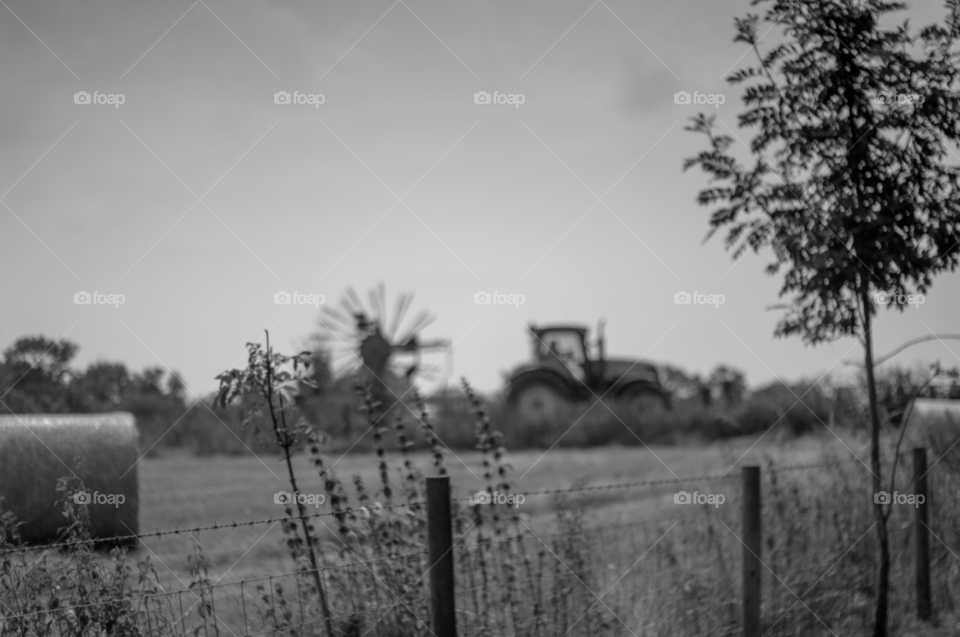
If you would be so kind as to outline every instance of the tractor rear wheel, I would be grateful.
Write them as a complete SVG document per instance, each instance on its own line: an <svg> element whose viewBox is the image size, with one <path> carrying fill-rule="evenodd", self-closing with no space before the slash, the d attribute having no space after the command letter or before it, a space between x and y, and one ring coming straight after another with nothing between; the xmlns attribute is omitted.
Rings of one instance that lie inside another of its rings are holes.
<svg viewBox="0 0 960 637"><path fill-rule="evenodd" d="M618 396L622 401L629 405L631 411L636 415L640 417L649 416L652 414L664 411L667 406L663 396L653 391L642 387L632 388L629 387Z"/></svg>
<svg viewBox="0 0 960 637"><path fill-rule="evenodd" d="M557 422L567 410L569 402L566 396L555 386L546 382L538 381L530 381L512 391L512 403L515 411L522 420L529 423Z"/></svg>

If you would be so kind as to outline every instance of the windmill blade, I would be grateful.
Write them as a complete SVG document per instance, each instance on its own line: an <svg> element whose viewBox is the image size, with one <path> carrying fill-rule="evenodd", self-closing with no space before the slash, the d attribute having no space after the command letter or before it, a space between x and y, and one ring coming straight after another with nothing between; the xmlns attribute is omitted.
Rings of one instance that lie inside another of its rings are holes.
<svg viewBox="0 0 960 637"><path fill-rule="evenodd" d="M357 347L352 344L339 341L331 342L325 349L332 354L339 354L345 352L349 352L356 353Z"/></svg>
<svg viewBox="0 0 960 637"><path fill-rule="evenodd" d="M330 320L329 324L320 323L325 327L327 332L325 341L327 349L349 349L353 350L357 348L358 337L354 327L346 328Z"/></svg>
<svg viewBox="0 0 960 637"><path fill-rule="evenodd" d="M421 331L436 320L436 317L429 314L428 310L422 310L415 319L411 327L406 330L404 337L398 340L400 344L404 343L410 338Z"/></svg>
<svg viewBox="0 0 960 637"><path fill-rule="evenodd" d="M351 315L358 314L367 314L366 309L361 299L352 286L351 286L346 289L346 295L345 300L348 301L347 306L350 311Z"/></svg>
<svg viewBox="0 0 960 637"><path fill-rule="evenodd" d="M427 310L423 309L415 317L411 327L404 330L404 336L399 338L395 342L398 344L404 344L416 331L415 329L417 325L427 318L429 314Z"/></svg>
<svg viewBox="0 0 960 637"><path fill-rule="evenodd" d="M412 301L413 295L404 293L399 296L396 301L393 320L390 327L389 334L389 339L394 340L399 326L406 314Z"/></svg>
<svg viewBox="0 0 960 637"><path fill-rule="evenodd" d="M347 295L344 299L343 304L353 318L353 322L356 330L359 335L363 335L367 333L376 321L376 318L371 319L371 314L362 301L357 293L352 287L348 287L346 291Z"/></svg>
<svg viewBox="0 0 960 637"><path fill-rule="evenodd" d="M378 297L378 320L382 332L386 329L387 315L387 306L385 289L385 285L382 281L379 282L377 287Z"/></svg>
<svg viewBox="0 0 960 637"><path fill-rule="evenodd" d="M348 338L344 339L340 338L331 328L325 325L326 333L322 335L317 335L317 338L312 341L312 349L315 351L322 351L328 353L333 353L348 350L353 350L354 346L350 342L355 339Z"/></svg>
<svg viewBox="0 0 960 637"><path fill-rule="evenodd" d="M346 377L358 373L363 367L362 362L355 359L344 366L340 373L340 377Z"/></svg>
<svg viewBox="0 0 960 637"><path fill-rule="evenodd" d="M357 314L348 303L342 301L341 304L342 309L338 311L343 318L342 323L351 337L355 337L360 330L357 318Z"/></svg>
<svg viewBox="0 0 960 637"><path fill-rule="evenodd" d="M357 312L355 306L345 297L341 297L340 302L340 306L342 313L346 315L352 319Z"/></svg>
<svg viewBox="0 0 960 637"><path fill-rule="evenodd" d="M335 357L331 357L330 362L331 366L335 367L342 370L351 365L360 365L361 363L355 352L344 352ZM343 372L341 370L338 374Z"/></svg>
<svg viewBox="0 0 960 637"><path fill-rule="evenodd" d="M436 316L424 311L423 316L419 318L407 332L406 340L416 337L427 327L436 321Z"/></svg>
<svg viewBox="0 0 960 637"><path fill-rule="evenodd" d="M340 326L347 328L350 331L351 335L356 328L355 322L342 312L335 308L327 306L324 306L321 311L321 314L327 317ZM329 325L323 324L327 329L331 329Z"/></svg>
<svg viewBox="0 0 960 637"><path fill-rule="evenodd" d="M357 360L357 356L356 352L351 351L340 353L339 355L331 357L330 361L331 365L337 366L349 364L358 365L361 363Z"/></svg>
<svg viewBox="0 0 960 637"><path fill-rule="evenodd" d="M363 308L358 309L351 303L349 303L344 300L341 304L343 309L342 312L347 317L347 321L351 330L351 334L355 335L363 331L362 324L365 321L366 313Z"/></svg>
<svg viewBox="0 0 960 637"><path fill-rule="evenodd" d="M382 331L382 318L383 316L377 296L375 291L372 289L368 291L368 296L373 313L374 322L381 327L381 333Z"/></svg>

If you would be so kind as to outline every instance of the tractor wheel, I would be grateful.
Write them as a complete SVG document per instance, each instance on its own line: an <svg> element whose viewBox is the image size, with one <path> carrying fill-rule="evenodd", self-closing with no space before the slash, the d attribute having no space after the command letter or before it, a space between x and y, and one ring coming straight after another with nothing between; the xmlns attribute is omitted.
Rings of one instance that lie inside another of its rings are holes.
<svg viewBox="0 0 960 637"><path fill-rule="evenodd" d="M558 388L551 384L539 381L531 381L514 390L512 398L512 403L515 411L522 420L529 423L557 422L567 410L568 401L565 395Z"/></svg>
<svg viewBox="0 0 960 637"><path fill-rule="evenodd" d="M622 401L628 405L633 413L641 417L654 413L660 412L664 410L665 406L664 398L658 393L642 388L628 388L618 396Z"/></svg>

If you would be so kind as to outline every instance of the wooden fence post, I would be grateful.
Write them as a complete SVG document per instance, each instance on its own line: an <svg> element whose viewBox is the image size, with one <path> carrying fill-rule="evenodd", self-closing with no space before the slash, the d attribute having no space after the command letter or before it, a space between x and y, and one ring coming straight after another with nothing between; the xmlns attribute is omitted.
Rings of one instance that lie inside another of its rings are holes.
<svg viewBox="0 0 960 637"><path fill-rule="evenodd" d="M914 448L913 453L914 483L914 492L919 500L919 496L923 495L923 503L915 506L915 580L917 600L917 617L922 620L928 620L931 614L930 571L928 513L929 496L926 477L927 469L926 448Z"/></svg>
<svg viewBox="0 0 960 637"><path fill-rule="evenodd" d="M761 599L761 525L760 470L759 466L744 466L742 472L743 507L742 511L743 555L742 563L743 591L743 637L761 637L761 619L760 615Z"/></svg>
<svg viewBox="0 0 960 637"><path fill-rule="evenodd" d="M426 477L427 530L433 633L438 637L456 637L455 597L454 586L454 565L449 476Z"/></svg>

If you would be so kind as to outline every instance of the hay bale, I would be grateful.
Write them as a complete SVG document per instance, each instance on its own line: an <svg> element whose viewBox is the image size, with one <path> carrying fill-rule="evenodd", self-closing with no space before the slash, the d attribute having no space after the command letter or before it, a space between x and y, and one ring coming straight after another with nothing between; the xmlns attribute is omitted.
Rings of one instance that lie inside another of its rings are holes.
<svg viewBox="0 0 960 637"><path fill-rule="evenodd" d="M58 540L66 523L59 500L63 496L56 491L58 479L77 471L76 458L80 459L84 484L92 500L95 493L98 500L85 505L89 511L92 538L107 539L138 532L138 437L133 414L118 412L102 414L33 414L0 416L0 508L12 512L21 523L19 528L22 540L31 543L50 543Z"/></svg>

